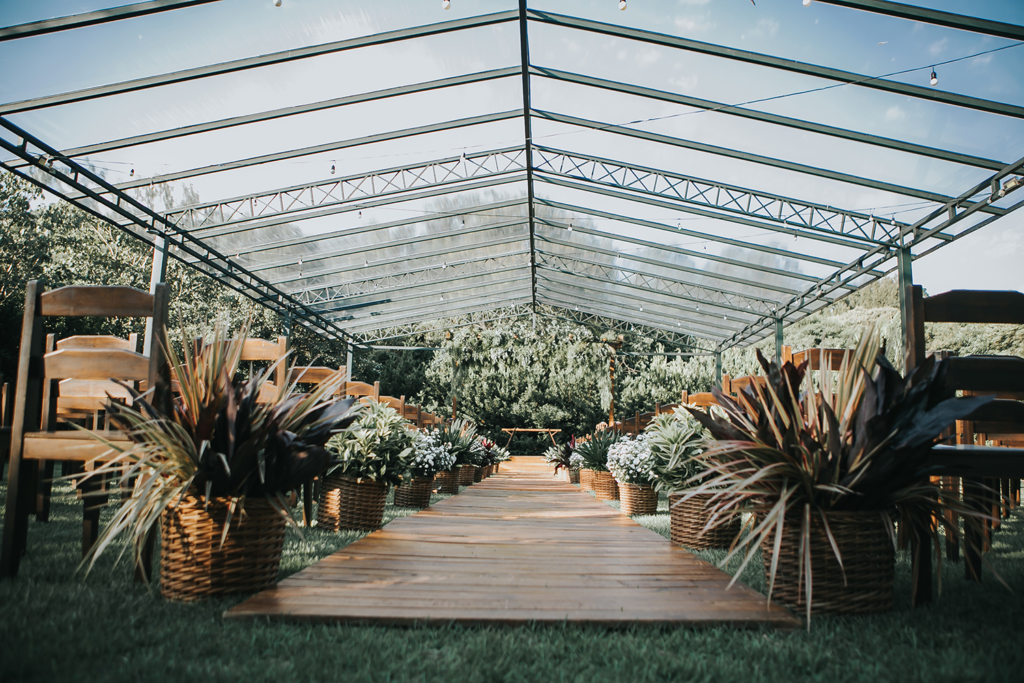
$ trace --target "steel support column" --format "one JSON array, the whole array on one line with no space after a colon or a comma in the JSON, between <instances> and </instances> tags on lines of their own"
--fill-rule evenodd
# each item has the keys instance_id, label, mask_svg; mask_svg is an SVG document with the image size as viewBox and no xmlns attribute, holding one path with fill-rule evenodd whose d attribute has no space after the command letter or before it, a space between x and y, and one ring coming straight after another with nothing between
<instances>
[{"instance_id":1,"label":"steel support column","mask_svg":"<svg viewBox=\"0 0 1024 683\"><path fill-rule=\"evenodd\" d=\"M775 319L775 364L781 367L782 361L782 354L781 350L783 343L783 320L780 316Z\"/></svg>"},{"instance_id":2,"label":"steel support column","mask_svg":"<svg viewBox=\"0 0 1024 683\"><path fill-rule=\"evenodd\" d=\"M532 140L531 103L529 55L529 46L527 12L527 0L519 0L519 20L521 55L523 106L524 130L524 144L527 180L527 195L531 280L531 299L534 310L536 307L536 285L537 281L536 272L534 180L534 172Z\"/></svg>"},{"instance_id":3,"label":"steel support column","mask_svg":"<svg viewBox=\"0 0 1024 683\"><path fill-rule=\"evenodd\" d=\"M904 362L904 372L906 368L906 355L909 349L908 345L909 335L909 307L911 303L908 297L908 287L913 284L912 269L912 254L909 246L900 246L897 251L897 273L902 343Z\"/></svg>"},{"instance_id":4,"label":"steel support column","mask_svg":"<svg viewBox=\"0 0 1024 683\"><path fill-rule=\"evenodd\" d=\"M716 384L720 389L722 386L723 373L722 364L722 352L719 350L715 350L715 362Z\"/></svg>"},{"instance_id":5,"label":"steel support column","mask_svg":"<svg viewBox=\"0 0 1024 683\"><path fill-rule=\"evenodd\" d=\"M155 293L157 284L164 282L166 278L166 268L167 248L166 239L162 237L156 237L154 240L151 274L150 293ZM153 317L146 318L145 335L143 349L143 355L150 356L152 349L150 348L152 335ZM131 349L135 351L138 349Z\"/></svg>"}]
</instances>

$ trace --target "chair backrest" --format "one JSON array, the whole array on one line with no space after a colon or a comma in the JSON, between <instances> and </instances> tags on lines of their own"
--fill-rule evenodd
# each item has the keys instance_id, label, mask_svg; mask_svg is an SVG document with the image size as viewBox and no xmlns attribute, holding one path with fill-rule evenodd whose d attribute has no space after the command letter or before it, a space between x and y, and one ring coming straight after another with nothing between
<instances>
[{"instance_id":1,"label":"chair backrest","mask_svg":"<svg viewBox=\"0 0 1024 683\"><path fill-rule=\"evenodd\" d=\"M320 384L329 380L339 379L338 374L345 374L345 367L335 368L323 366L297 366L291 368L289 372L289 383L296 382L310 384Z\"/></svg>"},{"instance_id":2,"label":"chair backrest","mask_svg":"<svg viewBox=\"0 0 1024 683\"><path fill-rule=\"evenodd\" d=\"M749 376L740 377L732 380L731 385L732 393L737 394L752 384L758 384L761 386L767 386L767 379L765 376L757 375L747 375Z\"/></svg>"},{"instance_id":3,"label":"chair backrest","mask_svg":"<svg viewBox=\"0 0 1024 683\"><path fill-rule=\"evenodd\" d=\"M808 361L808 370L819 370L822 366L822 356L825 360L825 365L829 370L837 371L841 369L842 363L845 355L852 352L846 349L823 348L813 348L797 352L791 355L793 364L799 366L803 361Z\"/></svg>"},{"instance_id":4,"label":"chair backrest","mask_svg":"<svg viewBox=\"0 0 1024 683\"><path fill-rule=\"evenodd\" d=\"M693 394L689 394L687 398L688 405L705 408L714 405L719 405L713 394L709 392L700 392Z\"/></svg>"},{"instance_id":5,"label":"chair backrest","mask_svg":"<svg viewBox=\"0 0 1024 683\"><path fill-rule=\"evenodd\" d=\"M378 399L380 395L380 386L379 381L374 383L372 386L363 382L350 381L343 384L342 391L346 397L370 397L374 400Z\"/></svg>"},{"instance_id":6,"label":"chair backrest","mask_svg":"<svg viewBox=\"0 0 1024 683\"><path fill-rule=\"evenodd\" d=\"M400 415L404 416L405 412L405 397L403 396L398 398L390 396L379 396L377 399L378 402L386 404L396 410Z\"/></svg>"},{"instance_id":7,"label":"chair backrest","mask_svg":"<svg viewBox=\"0 0 1024 683\"><path fill-rule=\"evenodd\" d=\"M25 431L55 430L61 381L109 382L112 378L128 382L146 382L153 392L150 400L160 409L170 411L170 384L169 369L157 336L165 329L167 319L168 293L166 284L158 284L153 293L122 286L69 286L45 292L37 280L27 284L12 432L12 448L20 448L20 441ZM132 317L153 319L149 348L154 350L149 358L107 338L96 340L74 339L59 348L51 342L51 350L47 351L43 328L44 318L57 316L74 317ZM47 400L43 406L44 386Z\"/></svg>"},{"instance_id":8,"label":"chair backrest","mask_svg":"<svg viewBox=\"0 0 1024 683\"><path fill-rule=\"evenodd\" d=\"M965 356L947 358L946 386L949 391L959 390L968 395L996 395L997 399L977 410L958 425L958 442L974 443L974 434L981 434L983 439L1017 441L1024 432L1024 404L1017 400L1024 398L1024 359L1013 356ZM909 305L906 363L908 373L924 362L927 352L925 346L925 323L983 323L1024 324L1024 294L1014 291L955 290L931 297L924 297L922 287L909 284L906 294Z\"/></svg>"},{"instance_id":9,"label":"chair backrest","mask_svg":"<svg viewBox=\"0 0 1024 683\"><path fill-rule=\"evenodd\" d=\"M288 338L280 335L276 341L266 340L258 338L246 338L243 343L240 361L263 361L276 362L285 358L288 352ZM273 390L277 386L287 383L287 369L285 360L277 364L274 374L273 385L268 389Z\"/></svg>"},{"instance_id":10,"label":"chair backrest","mask_svg":"<svg viewBox=\"0 0 1024 683\"><path fill-rule=\"evenodd\" d=\"M73 419L94 415L105 407L108 396L131 404L131 395L126 388L110 380L71 379L59 380L56 410L56 419ZM53 335L48 335L46 347L47 357L53 351L76 349L117 349L135 351L138 347L138 333L131 333L127 339L109 335L78 335L56 341L52 341ZM48 404L47 389L44 386L44 405ZM137 388L141 381L134 383Z\"/></svg>"}]
</instances>

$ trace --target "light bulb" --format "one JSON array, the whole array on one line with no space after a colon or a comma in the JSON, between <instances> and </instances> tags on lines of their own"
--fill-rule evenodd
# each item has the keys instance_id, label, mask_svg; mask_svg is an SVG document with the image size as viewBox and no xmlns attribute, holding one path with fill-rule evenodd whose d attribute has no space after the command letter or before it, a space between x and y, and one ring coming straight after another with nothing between
<instances>
[{"instance_id":1,"label":"light bulb","mask_svg":"<svg viewBox=\"0 0 1024 683\"><path fill-rule=\"evenodd\" d=\"M463 218L461 221L461 226L464 227L465 227L466 223L465 219Z\"/></svg>"},{"instance_id":2,"label":"light bulb","mask_svg":"<svg viewBox=\"0 0 1024 683\"><path fill-rule=\"evenodd\" d=\"M443 0L442 3L442 7L445 11L446 10L450 9L450 0Z\"/></svg>"},{"instance_id":3,"label":"light bulb","mask_svg":"<svg viewBox=\"0 0 1024 683\"><path fill-rule=\"evenodd\" d=\"M446 269L447 268L447 264L446 261L442 263L442 269Z\"/></svg>"},{"instance_id":4,"label":"light bulb","mask_svg":"<svg viewBox=\"0 0 1024 683\"><path fill-rule=\"evenodd\" d=\"M641 304L639 307L639 311L642 312L643 312L643 307Z\"/></svg>"},{"instance_id":5,"label":"light bulb","mask_svg":"<svg viewBox=\"0 0 1024 683\"><path fill-rule=\"evenodd\" d=\"M811 0L802 0L802 3L805 7L810 5L811 4Z\"/></svg>"},{"instance_id":6,"label":"light bulb","mask_svg":"<svg viewBox=\"0 0 1024 683\"><path fill-rule=\"evenodd\" d=\"M364 260L364 267L368 267L368 260Z\"/></svg>"},{"instance_id":7,"label":"light bulb","mask_svg":"<svg viewBox=\"0 0 1024 683\"><path fill-rule=\"evenodd\" d=\"M575 309L578 313L579 309L578 304L577 306L576 304Z\"/></svg>"},{"instance_id":8,"label":"light bulb","mask_svg":"<svg viewBox=\"0 0 1024 683\"><path fill-rule=\"evenodd\" d=\"M443 302L444 300L443 295L440 296L440 301Z\"/></svg>"},{"instance_id":9,"label":"light bulb","mask_svg":"<svg viewBox=\"0 0 1024 683\"><path fill-rule=\"evenodd\" d=\"M332 174L333 176L336 172L336 167L333 163L330 169L331 176Z\"/></svg>"},{"instance_id":10,"label":"light bulb","mask_svg":"<svg viewBox=\"0 0 1024 683\"><path fill-rule=\"evenodd\" d=\"M696 305L696 311L699 312L700 308L699 310L699 305L700 304Z\"/></svg>"},{"instance_id":11,"label":"light bulb","mask_svg":"<svg viewBox=\"0 0 1024 683\"><path fill-rule=\"evenodd\" d=\"M282 5L282 0L274 0L273 4L274 4L275 7L281 7Z\"/></svg>"},{"instance_id":12,"label":"light bulb","mask_svg":"<svg viewBox=\"0 0 1024 683\"><path fill-rule=\"evenodd\" d=\"M359 211L358 216L359 219L363 218L362 217L362 211Z\"/></svg>"},{"instance_id":13,"label":"light bulb","mask_svg":"<svg viewBox=\"0 0 1024 683\"><path fill-rule=\"evenodd\" d=\"M619 9L619 10L623 11L627 9L627 4L626 0L620 0L618 5Z\"/></svg>"},{"instance_id":14,"label":"light bulb","mask_svg":"<svg viewBox=\"0 0 1024 683\"><path fill-rule=\"evenodd\" d=\"M930 76L930 85L932 86L936 86L938 82L938 80L937 75L933 66L933 69Z\"/></svg>"},{"instance_id":15,"label":"light bulb","mask_svg":"<svg viewBox=\"0 0 1024 683\"><path fill-rule=\"evenodd\" d=\"M135 172L133 167L130 171L130 177L134 177Z\"/></svg>"},{"instance_id":16,"label":"light bulb","mask_svg":"<svg viewBox=\"0 0 1024 683\"><path fill-rule=\"evenodd\" d=\"M571 222L570 221L568 228L568 232L572 232L573 230L573 226Z\"/></svg>"}]
</instances>

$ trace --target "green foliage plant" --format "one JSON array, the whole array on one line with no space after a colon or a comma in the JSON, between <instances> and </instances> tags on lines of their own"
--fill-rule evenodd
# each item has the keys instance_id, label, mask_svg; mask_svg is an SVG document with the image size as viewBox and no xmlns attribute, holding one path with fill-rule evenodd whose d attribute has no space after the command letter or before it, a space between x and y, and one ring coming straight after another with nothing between
<instances>
[{"instance_id":1,"label":"green foliage plant","mask_svg":"<svg viewBox=\"0 0 1024 683\"><path fill-rule=\"evenodd\" d=\"M336 455L328 473L353 478L359 481L374 481L396 486L400 484L415 458L414 433L409 424L396 410L384 403L368 401L361 416L352 429L337 435L327 445Z\"/></svg>"},{"instance_id":2,"label":"green foliage plant","mask_svg":"<svg viewBox=\"0 0 1024 683\"><path fill-rule=\"evenodd\" d=\"M611 429L606 429L595 432L589 439L577 443L574 453L577 457L576 462L580 463L581 468L597 471L608 471L607 462L609 448L623 437L620 433Z\"/></svg>"},{"instance_id":3,"label":"green foliage plant","mask_svg":"<svg viewBox=\"0 0 1024 683\"><path fill-rule=\"evenodd\" d=\"M450 421L440 428L441 438L447 443L451 443L451 451L455 458L455 465L477 465L481 455L481 450L477 437L476 425L471 420L459 418Z\"/></svg>"},{"instance_id":4,"label":"green foliage plant","mask_svg":"<svg viewBox=\"0 0 1024 683\"><path fill-rule=\"evenodd\" d=\"M707 446L708 431L684 408L679 406L674 412L659 414L647 429L648 438L647 442L654 458L655 488L671 493L679 493L692 484L707 467L702 458Z\"/></svg>"},{"instance_id":5,"label":"green foliage plant","mask_svg":"<svg viewBox=\"0 0 1024 683\"><path fill-rule=\"evenodd\" d=\"M543 455L546 462L553 465L556 473L560 469L564 469L568 470L575 469L570 462L576 445L576 441L575 437L571 437L569 441L562 445L553 445L546 450Z\"/></svg>"},{"instance_id":6,"label":"green foliage plant","mask_svg":"<svg viewBox=\"0 0 1024 683\"><path fill-rule=\"evenodd\" d=\"M279 387L271 402L257 403L261 388L274 369L258 372L244 382L235 379L248 327L244 325L235 339L229 339L222 327L212 343L182 356L163 338L173 375L181 388L167 414L151 403L151 394L141 395L126 386L134 398L130 407L109 400L106 408L112 422L128 436L131 446L105 439L102 432L87 432L117 453L111 460L97 466L90 476L111 478L131 494L123 500L88 555L89 566L123 534L129 535L137 564L141 562L147 539L166 508L190 495L197 498L230 497L229 514L223 528L221 543L227 537L234 515L243 516L246 498L265 497L285 519L292 521L284 495L325 470L331 458L324 446L333 435L345 431L359 414L352 400L339 401L335 396L344 378L341 374L307 394L298 393L294 385Z\"/></svg>"},{"instance_id":7,"label":"green foliage plant","mask_svg":"<svg viewBox=\"0 0 1024 683\"><path fill-rule=\"evenodd\" d=\"M821 390L800 394L807 363L795 367L790 361L780 367L757 354L768 379L765 387L754 382L735 399L715 389L714 395L726 414L721 418L691 408L690 412L716 439L705 455L708 467L701 480L685 496L712 493L709 509L724 524L743 512L751 512L749 532L734 543L723 563L742 553L741 571L764 542L774 546L767 590L770 599L774 585L784 525L800 523L800 585L806 596L808 625L813 597L810 550L811 517L819 517L840 567L843 561L827 519L832 511L878 512L892 537L894 519L907 540L932 539L940 563L938 531L931 522L952 507L965 518L980 514L940 494L939 488L928 481L927 455L944 428L989 401L991 397L955 398L943 387L947 364L930 357L904 379L881 354L879 338L870 327L853 353L846 356L834 385L829 371L822 372ZM946 528L947 533L959 534L959 529Z\"/></svg>"}]
</instances>

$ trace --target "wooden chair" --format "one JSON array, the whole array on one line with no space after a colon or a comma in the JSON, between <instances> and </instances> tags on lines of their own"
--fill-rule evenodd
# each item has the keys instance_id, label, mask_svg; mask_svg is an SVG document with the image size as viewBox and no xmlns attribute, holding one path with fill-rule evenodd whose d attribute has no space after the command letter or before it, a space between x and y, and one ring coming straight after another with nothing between
<instances>
[{"instance_id":1,"label":"wooden chair","mask_svg":"<svg viewBox=\"0 0 1024 683\"><path fill-rule=\"evenodd\" d=\"M799 366L803 361L808 361L808 370L819 370L822 366L822 357L825 361L826 367L834 371L840 370L845 356L852 351L845 349L820 348L808 349L792 354L792 361L794 365Z\"/></svg>"},{"instance_id":2,"label":"wooden chair","mask_svg":"<svg viewBox=\"0 0 1024 683\"><path fill-rule=\"evenodd\" d=\"M948 358L946 383L948 392L961 391L967 395L997 395L997 399L977 410L957 425L957 446L937 446L931 459L944 476L961 478L964 500L987 512L991 511L991 491L999 491L998 479L1019 481L1024 475L1024 452L1009 448L984 448L986 439L1018 443L1024 434L1024 404L1015 399L1024 398L1024 359L1010 356L967 356ZM909 285L906 293L909 309L906 371L910 372L925 360L925 322L1024 324L1024 295L1019 292L958 290L926 298L920 286ZM984 544L985 529L975 520L965 520L965 574L969 580L981 581L981 548ZM915 554L920 561L919 580L914 602L921 603L931 600L931 556L928 547Z\"/></svg>"},{"instance_id":3,"label":"wooden chair","mask_svg":"<svg viewBox=\"0 0 1024 683\"><path fill-rule=\"evenodd\" d=\"M329 380L337 378L338 374L346 372L344 367L338 369L321 366L296 366L288 370L288 383L296 382L302 384L320 384ZM319 485L319 477L314 477L313 479L304 483L302 489L303 523L306 527L311 526L313 518L313 500Z\"/></svg>"},{"instance_id":4,"label":"wooden chair","mask_svg":"<svg viewBox=\"0 0 1024 683\"><path fill-rule=\"evenodd\" d=\"M358 398L369 397L374 400L378 400L380 396L380 385L379 381L375 382L372 386L363 382L349 381L342 385L342 391L345 397L356 397Z\"/></svg>"},{"instance_id":5,"label":"wooden chair","mask_svg":"<svg viewBox=\"0 0 1024 683\"><path fill-rule=\"evenodd\" d=\"M21 557L27 548L28 518L34 508L38 466L30 461L74 461L86 465L111 454L107 447L78 430L58 430L59 381L69 379L95 381L117 379L129 382L146 381L152 392L149 400L161 410L170 411L171 405L169 370L157 335L166 327L168 296L166 284L159 284L153 294L127 287L113 286L71 286L45 292L36 280L27 284L11 439L10 469L0 561L0 578L16 577ZM45 353L44 319L54 316L89 317L149 317L153 319L150 358L124 348L64 348ZM90 479L83 484L86 501L83 525L83 552L89 551L98 534L99 506L89 504L90 496L98 487L98 483ZM129 443L123 434L112 430L104 432L111 441Z\"/></svg>"},{"instance_id":6,"label":"wooden chair","mask_svg":"<svg viewBox=\"0 0 1024 683\"><path fill-rule=\"evenodd\" d=\"M271 401L276 394L279 387L286 383L287 368L284 359L288 352L288 338L280 335L276 341L255 338L248 338L244 340L240 361L249 361L251 371L253 362L261 361L276 362L280 361L275 369L273 381L266 381L261 388L260 394L256 401L263 403Z\"/></svg>"}]
</instances>

